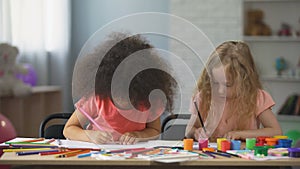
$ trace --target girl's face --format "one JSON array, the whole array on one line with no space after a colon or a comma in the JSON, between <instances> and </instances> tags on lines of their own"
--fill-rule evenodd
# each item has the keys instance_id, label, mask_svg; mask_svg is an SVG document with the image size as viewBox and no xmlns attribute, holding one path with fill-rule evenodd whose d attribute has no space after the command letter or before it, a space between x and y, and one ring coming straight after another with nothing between
<instances>
[{"instance_id":1,"label":"girl's face","mask_svg":"<svg viewBox=\"0 0 300 169\"><path fill-rule=\"evenodd\" d=\"M227 67L223 68L223 66L218 66L220 67L214 68L212 70L212 88L213 92L217 94L217 96L223 98L227 98L229 99L233 97L233 82L229 81L228 82L228 78L226 78L224 70Z\"/></svg>"}]
</instances>

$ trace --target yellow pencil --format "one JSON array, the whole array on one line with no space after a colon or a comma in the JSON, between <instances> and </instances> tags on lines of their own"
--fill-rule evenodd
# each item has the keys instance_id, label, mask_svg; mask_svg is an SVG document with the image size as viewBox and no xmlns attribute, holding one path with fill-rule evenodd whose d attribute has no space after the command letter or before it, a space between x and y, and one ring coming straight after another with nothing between
<instances>
[{"instance_id":1,"label":"yellow pencil","mask_svg":"<svg viewBox=\"0 0 300 169\"><path fill-rule=\"evenodd\" d=\"M22 148L20 149L3 149L3 152L17 152L32 151L47 150L49 150L54 149L52 148Z\"/></svg>"}]
</instances>

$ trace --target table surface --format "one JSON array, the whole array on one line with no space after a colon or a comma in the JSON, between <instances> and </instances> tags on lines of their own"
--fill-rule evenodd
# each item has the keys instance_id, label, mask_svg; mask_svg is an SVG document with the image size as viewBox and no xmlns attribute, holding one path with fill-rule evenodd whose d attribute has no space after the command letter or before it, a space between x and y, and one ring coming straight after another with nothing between
<instances>
[{"instance_id":1,"label":"table surface","mask_svg":"<svg viewBox=\"0 0 300 169\"><path fill-rule=\"evenodd\" d=\"M65 158L56 158L53 156L44 156L34 155L22 156L18 156L14 153L10 152L8 153L4 153L0 159L0 164L19 165L62 165L67 166L65 165L74 166L78 165L93 166L148 166L165 165L162 163L152 161L136 159L116 160L98 160L94 158L90 157L82 158L73 157ZM204 159L194 160L177 163L174 163L178 166L300 166L300 158L293 158L270 160L265 160L261 161L253 160L249 160L235 157L227 158L223 157L219 157L214 159Z\"/></svg>"}]
</instances>

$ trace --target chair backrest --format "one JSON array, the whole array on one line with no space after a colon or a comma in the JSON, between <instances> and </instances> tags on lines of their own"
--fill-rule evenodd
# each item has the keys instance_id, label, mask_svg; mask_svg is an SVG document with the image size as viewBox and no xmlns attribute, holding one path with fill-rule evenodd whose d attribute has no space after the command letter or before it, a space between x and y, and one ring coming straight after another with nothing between
<instances>
[{"instance_id":1,"label":"chair backrest","mask_svg":"<svg viewBox=\"0 0 300 169\"><path fill-rule=\"evenodd\" d=\"M65 139L65 138L63 134L63 130L67 119L69 119L72 114L73 113L54 113L56 114L51 114L49 115L41 122L39 130L39 137L48 138L48 139L52 138L61 139ZM58 124L57 121L54 124L50 122L52 122L55 120L61 120L60 121ZM64 121L61 121L62 120Z\"/></svg>"},{"instance_id":2,"label":"chair backrest","mask_svg":"<svg viewBox=\"0 0 300 169\"><path fill-rule=\"evenodd\" d=\"M185 136L185 131L187 123L190 118L190 114L171 114L164 118L161 127L161 131L162 131L161 135L161 139L164 140L180 140L184 138Z\"/></svg>"}]
</instances>

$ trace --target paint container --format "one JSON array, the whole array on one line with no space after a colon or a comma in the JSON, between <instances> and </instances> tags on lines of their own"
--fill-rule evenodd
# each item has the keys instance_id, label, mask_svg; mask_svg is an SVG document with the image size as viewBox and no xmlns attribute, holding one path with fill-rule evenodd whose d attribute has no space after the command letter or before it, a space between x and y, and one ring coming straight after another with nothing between
<instances>
[{"instance_id":1,"label":"paint container","mask_svg":"<svg viewBox=\"0 0 300 169\"><path fill-rule=\"evenodd\" d=\"M289 154L288 155L289 157L300 158L300 148L288 148L288 152Z\"/></svg>"},{"instance_id":2,"label":"paint container","mask_svg":"<svg viewBox=\"0 0 300 169\"><path fill-rule=\"evenodd\" d=\"M201 149L206 148L208 147L208 141L209 143L208 138L200 138L198 141L199 150L203 150Z\"/></svg>"},{"instance_id":3,"label":"paint container","mask_svg":"<svg viewBox=\"0 0 300 169\"><path fill-rule=\"evenodd\" d=\"M274 136L274 138L281 139L288 139L288 136L282 135L276 135L278 136Z\"/></svg>"},{"instance_id":4,"label":"paint container","mask_svg":"<svg viewBox=\"0 0 300 169\"><path fill-rule=\"evenodd\" d=\"M255 146L253 147L254 151L254 155L256 156L260 156L263 155L264 156L268 156L268 147L264 146Z\"/></svg>"},{"instance_id":5,"label":"paint container","mask_svg":"<svg viewBox=\"0 0 300 169\"><path fill-rule=\"evenodd\" d=\"M266 142L265 139L269 137L266 136L261 136L257 137L257 140L256 145L259 146L264 146Z\"/></svg>"},{"instance_id":6,"label":"paint container","mask_svg":"<svg viewBox=\"0 0 300 169\"><path fill-rule=\"evenodd\" d=\"M228 140L225 138L217 138L217 149L220 150L221 150L221 142L224 140Z\"/></svg>"},{"instance_id":7,"label":"paint container","mask_svg":"<svg viewBox=\"0 0 300 169\"><path fill-rule=\"evenodd\" d=\"M246 138L246 149L249 150L253 150L254 147L256 143L256 138Z\"/></svg>"},{"instance_id":8,"label":"paint container","mask_svg":"<svg viewBox=\"0 0 300 169\"><path fill-rule=\"evenodd\" d=\"M223 140L222 142L221 140L221 151L226 152L228 150L230 150L231 146L231 142L227 140Z\"/></svg>"},{"instance_id":9,"label":"paint container","mask_svg":"<svg viewBox=\"0 0 300 169\"><path fill-rule=\"evenodd\" d=\"M291 148L292 142L292 140L290 139L279 139L277 142L279 143L275 146L278 148Z\"/></svg>"},{"instance_id":10,"label":"paint container","mask_svg":"<svg viewBox=\"0 0 300 169\"><path fill-rule=\"evenodd\" d=\"M185 139L183 140L184 146L184 150L191 151L193 150L193 141L195 140L191 139Z\"/></svg>"},{"instance_id":11,"label":"paint container","mask_svg":"<svg viewBox=\"0 0 300 169\"><path fill-rule=\"evenodd\" d=\"M241 148L241 141L239 140L231 140L231 149L234 150L240 150Z\"/></svg>"},{"instance_id":12,"label":"paint container","mask_svg":"<svg viewBox=\"0 0 300 169\"><path fill-rule=\"evenodd\" d=\"M267 145L272 146L278 145L277 144L278 138L266 138L265 140Z\"/></svg>"}]
</instances>

